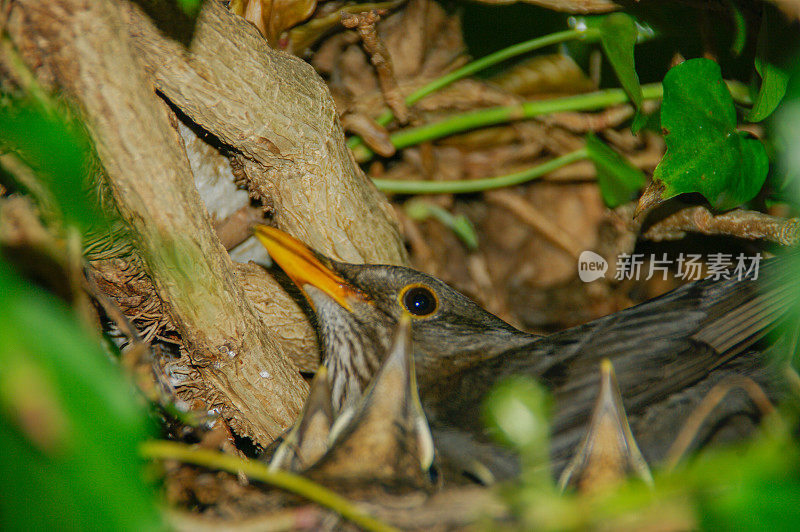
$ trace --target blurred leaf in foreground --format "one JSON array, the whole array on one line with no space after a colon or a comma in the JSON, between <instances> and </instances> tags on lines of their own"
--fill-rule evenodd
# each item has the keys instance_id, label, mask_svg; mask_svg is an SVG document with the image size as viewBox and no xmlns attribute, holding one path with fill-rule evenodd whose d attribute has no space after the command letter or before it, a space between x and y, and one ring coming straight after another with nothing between
<instances>
[{"instance_id":1,"label":"blurred leaf in foreground","mask_svg":"<svg viewBox=\"0 0 800 532\"><path fill-rule=\"evenodd\" d=\"M774 7L765 5L757 45L755 61L755 68L761 78L761 84L751 109L745 118L749 121L754 122L761 121L773 113L783 98L789 81L791 60L797 49L797 24L788 24L782 14Z\"/></svg>"},{"instance_id":2,"label":"blurred leaf in foreground","mask_svg":"<svg viewBox=\"0 0 800 532\"><path fill-rule=\"evenodd\" d=\"M200 10L202 4L202 0L176 0L176 3L181 10L188 15L196 17Z\"/></svg>"},{"instance_id":3,"label":"blurred leaf in foreground","mask_svg":"<svg viewBox=\"0 0 800 532\"><path fill-rule=\"evenodd\" d=\"M731 95L722 78L720 67L713 61L701 58L688 60L672 68L663 79L664 95L661 112L661 123L666 135L667 152L655 170L653 179L664 187L659 199L665 200L683 193L697 192L703 195L716 210L732 209L753 198L760 190L766 177L769 162L762 142L736 130L737 123L736 114Z\"/></svg>"},{"instance_id":4,"label":"blurred leaf in foreground","mask_svg":"<svg viewBox=\"0 0 800 532\"><path fill-rule=\"evenodd\" d=\"M507 378L493 389L486 401L485 408L485 418L490 429L500 441L523 452L540 453L542 447L547 447L549 429L547 415L547 396L543 388L532 379L522 376Z\"/></svg>"},{"instance_id":5,"label":"blurred leaf in foreground","mask_svg":"<svg viewBox=\"0 0 800 532\"><path fill-rule=\"evenodd\" d=\"M483 417L490 434L499 442L515 450L520 455L522 470L520 485L529 487L537 498L540 493L555 494L555 487L546 464L549 463L549 422L550 398L546 390L536 381L529 376L519 375L504 379L492 389L483 406ZM517 494L512 490L510 494L511 501L518 499Z\"/></svg>"},{"instance_id":6,"label":"blurred leaf in foreground","mask_svg":"<svg viewBox=\"0 0 800 532\"><path fill-rule=\"evenodd\" d=\"M90 199L88 189L91 173L100 167L93 155L92 146L84 130L73 121L24 99L6 98L0 106L0 151L11 151L31 167L51 196L51 202L58 205L67 222L75 223L83 231L104 218L103 214L95 202Z\"/></svg>"},{"instance_id":7,"label":"blurred leaf in foreground","mask_svg":"<svg viewBox=\"0 0 800 532\"><path fill-rule=\"evenodd\" d=\"M0 258L0 420L0 530L56 530L66 528L81 530L159 530L162 524L150 490L143 480L143 463L137 455L137 443L150 436L144 411L136 403L133 389L98 346L85 335L80 324L59 301L25 283Z\"/></svg>"}]
</instances>

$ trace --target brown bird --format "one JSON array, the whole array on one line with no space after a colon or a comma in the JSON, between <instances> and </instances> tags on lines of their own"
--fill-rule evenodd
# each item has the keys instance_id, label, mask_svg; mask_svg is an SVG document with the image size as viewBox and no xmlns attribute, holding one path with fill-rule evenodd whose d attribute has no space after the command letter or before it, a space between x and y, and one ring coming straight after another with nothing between
<instances>
[{"instance_id":1,"label":"brown bird","mask_svg":"<svg viewBox=\"0 0 800 532\"><path fill-rule=\"evenodd\" d=\"M434 458L434 446L430 430L419 398L411 346L410 317L404 316L401 320L392 346L379 370L358 402L336 418L332 415L327 370L323 365L313 379L310 393L301 416L272 457L269 467L300 471L318 481L346 489L350 492L367 489L377 484L393 491L413 489L430 490L436 486L436 476L430 473Z\"/></svg>"},{"instance_id":2,"label":"brown bird","mask_svg":"<svg viewBox=\"0 0 800 532\"><path fill-rule=\"evenodd\" d=\"M412 341L420 394L439 455L449 468L463 470L485 481L505 478L518 472L515 455L493 444L486 434L478 412L487 393L502 378L519 373L536 377L552 391L556 406L552 422L551 452L555 474L560 473L586 433L600 383L597 367L604 358L613 362L631 429L648 464L656 464L663 459L670 444L690 412L715 384L733 375L749 376L774 397L781 393L783 369L789 349L783 336L766 344L765 337L787 317L795 304L795 292L788 288L792 273L779 258L763 262L757 280L706 280L693 282L655 299L577 327L544 337L517 330L437 279L406 267L341 263L329 259L276 228L257 226L254 232L276 262L308 298L315 311L324 364L328 371L334 415L354 407L390 350L393 332L404 313L412 316ZM716 410L697 440L698 444L740 437L757 425L758 412L743 395L734 395Z\"/></svg>"}]
</instances>

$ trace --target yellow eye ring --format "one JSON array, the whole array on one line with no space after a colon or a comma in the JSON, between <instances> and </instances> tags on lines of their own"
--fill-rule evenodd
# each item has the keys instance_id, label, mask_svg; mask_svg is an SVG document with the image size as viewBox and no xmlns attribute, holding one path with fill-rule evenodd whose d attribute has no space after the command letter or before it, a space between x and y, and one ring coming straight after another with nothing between
<instances>
[{"instance_id":1,"label":"yellow eye ring","mask_svg":"<svg viewBox=\"0 0 800 532\"><path fill-rule=\"evenodd\" d=\"M413 316L420 318L429 316L435 313L439 307L439 301L435 292L430 287L416 283L405 286L398 294L398 300L406 311Z\"/></svg>"}]
</instances>

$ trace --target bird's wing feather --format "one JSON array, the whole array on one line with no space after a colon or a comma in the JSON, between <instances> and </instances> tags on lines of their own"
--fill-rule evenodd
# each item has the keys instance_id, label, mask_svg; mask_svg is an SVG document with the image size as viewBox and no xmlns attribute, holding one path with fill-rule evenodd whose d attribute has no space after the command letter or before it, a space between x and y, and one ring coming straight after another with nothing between
<instances>
[{"instance_id":1,"label":"bird's wing feather","mask_svg":"<svg viewBox=\"0 0 800 532\"><path fill-rule=\"evenodd\" d=\"M762 364L760 357L747 349L777 326L796 302L795 292L789 289L792 271L783 258L763 261L757 280L705 280L689 284L655 299L594 321L538 340L470 370L457 381L450 381L449 414L459 419L458 425L470 424L461 413L475 410L484 398L472 390L492 388L487 381L496 381L511 374L528 374L541 380L552 390L556 404L553 422L553 448L566 451L579 439L597 395L600 361L606 357L613 362L628 414L632 414L696 383L715 369L742 355L752 356L754 365Z\"/></svg>"},{"instance_id":2,"label":"bird's wing feather","mask_svg":"<svg viewBox=\"0 0 800 532\"><path fill-rule=\"evenodd\" d=\"M780 261L766 261L757 280L701 281L687 285L658 298L578 327L567 330L537 342L534 357L529 353L526 358L543 363L538 374L559 394L570 394L570 404L580 406L573 395L589 388L594 392L598 378L597 366L604 357L612 360L626 399L652 400L673 390L681 388L741 353L776 327L791 306L796 295L786 287L790 275Z\"/></svg>"}]
</instances>

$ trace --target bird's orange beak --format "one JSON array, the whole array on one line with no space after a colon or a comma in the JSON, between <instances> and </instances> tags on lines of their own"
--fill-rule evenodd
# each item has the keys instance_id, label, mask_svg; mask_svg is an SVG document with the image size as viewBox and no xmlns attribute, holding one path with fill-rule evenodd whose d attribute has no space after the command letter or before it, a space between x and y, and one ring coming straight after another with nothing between
<instances>
[{"instance_id":1,"label":"bird's orange beak","mask_svg":"<svg viewBox=\"0 0 800 532\"><path fill-rule=\"evenodd\" d=\"M305 285L311 285L322 291L344 308L352 312L349 300L355 297L362 300L366 299L365 295L322 262L309 247L299 240L278 229L263 225L255 225L254 230L255 235L265 247L272 258L302 291Z\"/></svg>"}]
</instances>

